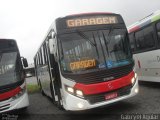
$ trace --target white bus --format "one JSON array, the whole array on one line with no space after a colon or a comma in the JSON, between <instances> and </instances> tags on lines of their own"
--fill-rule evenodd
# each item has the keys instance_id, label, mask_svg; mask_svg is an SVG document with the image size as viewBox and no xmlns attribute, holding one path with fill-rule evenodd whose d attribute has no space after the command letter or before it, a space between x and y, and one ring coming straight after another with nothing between
<instances>
[{"instance_id":1,"label":"white bus","mask_svg":"<svg viewBox=\"0 0 160 120\"><path fill-rule=\"evenodd\" d=\"M64 17L58 18L53 24L50 28L35 56L34 59L36 74L38 83L41 88L42 93L47 95L51 97L54 103L56 103L58 107L73 111L89 109L105 105L129 98L137 94L138 92L138 87L137 76L134 70L134 63L130 47L127 29L124 22L122 18L119 14L107 13L88 13L82 14L71 15Z\"/></svg>"},{"instance_id":2,"label":"white bus","mask_svg":"<svg viewBox=\"0 0 160 120\"><path fill-rule=\"evenodd\" d=\"M26 90L25 73L23 67L23 66L26 67L28 66L27 60L24 58L20 57L20 55L16 41L11 39L0 39L0 113L1 113L5 112L22 108L26 108L29 104L28 95Z\"/></svg>"},{"instance_id":3,"label":"white bus","mask_svg":"<svg viewBox=\"0 0 160 120\"><path fill-rule=\"evenodd\" d=\"M139 21L128 27L129 36L130 40L131 48L134 55L136 71L139 77L139 80L146 81L160 82L160 11L158 11L144 18Z\"/></svg>"}]
</instances>

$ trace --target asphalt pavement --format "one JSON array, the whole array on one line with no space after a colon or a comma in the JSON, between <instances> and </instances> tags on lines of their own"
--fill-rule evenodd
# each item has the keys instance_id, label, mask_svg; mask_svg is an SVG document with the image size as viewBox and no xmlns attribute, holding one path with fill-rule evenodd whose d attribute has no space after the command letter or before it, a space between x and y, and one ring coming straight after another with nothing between
<instances>
[{"instance_id":1,"label":"asphalt pavement","mask_svg":"<svg viewBox=\"0 0 160 120\"><path fill-rule=\"evenodd\" d=\"M112 104L98 108L92 109L93 110L88 110L76 112L68 112L63 110L59 110L52 102L48 97L44 96L39 92L31 94L29 94L30 106L25 110L16 111L14 114L15 115L19 114L18 115L18 120L69 120L85 120L83 119L92 120L139 120L143 120L142 117L145 120L160 120L160 114L159 117L160 111L160 83L140 82L140 89L139 94L131 98ZM152 119L150 118L153 117Z\"/></svg>"}]
</instances>

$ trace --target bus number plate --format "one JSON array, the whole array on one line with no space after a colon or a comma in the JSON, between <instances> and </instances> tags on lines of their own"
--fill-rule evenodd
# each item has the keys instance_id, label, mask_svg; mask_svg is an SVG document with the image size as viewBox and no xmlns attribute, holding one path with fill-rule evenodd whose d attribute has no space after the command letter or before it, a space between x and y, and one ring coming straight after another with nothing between
<instances>
[{"instance_id":1,"label":"bus number plate","mask_svg":"<svg viewBox=\"0 0 160 120\"><path fill-rule=\"evenodd\" d=\"M116 92L109 94L105 95L105 99L108 100L115 98L118 96L117 92Z\"/></svg>"}]
</instances>

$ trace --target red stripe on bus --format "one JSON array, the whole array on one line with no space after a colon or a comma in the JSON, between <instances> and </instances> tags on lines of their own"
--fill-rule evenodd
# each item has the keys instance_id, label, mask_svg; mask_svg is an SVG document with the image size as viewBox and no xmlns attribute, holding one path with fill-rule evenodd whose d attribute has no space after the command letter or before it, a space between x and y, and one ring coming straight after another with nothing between
<instances>
[{"instance_id":1,"label":"red stripe on bus","mask_svg":"<svg viewBox=\"0 0 160 120\"><path fill-rule=\"evenodd\" d=\"M138 26L136 26L134 27L130 29L129 28L129 33L133 32L141 28Z\"/></svg>"},{"instance_id":2,"label":"red stripe on bus","mask_svg":"<svg viewBox=\"0 0 160 120\"><path fill-rule=\"evenodd\" d=\"M9 98L14 96L20 92L21 90L21 88L19 87L16 88L10 91L0 94L0 99L1 101Z\"/></svg>"},{"instance_id":3,"label":"red stripe on bus","mask_svg":"<svg viewBox=\"0 0 160 120\"><path fill-rule=\"evenodd\" d=\"M83 91L84 95L88 95L101 93L110 91L118 89L126 86L132 84L131 81L131 80L134 76L134 72L132 70L132 72L128 74L128 75L121 78L120 78L106 82L99 83L95 84L91 84L87 85L79 83L76 83L74 87L76 89Z\"/></svg>"}]
</instances>

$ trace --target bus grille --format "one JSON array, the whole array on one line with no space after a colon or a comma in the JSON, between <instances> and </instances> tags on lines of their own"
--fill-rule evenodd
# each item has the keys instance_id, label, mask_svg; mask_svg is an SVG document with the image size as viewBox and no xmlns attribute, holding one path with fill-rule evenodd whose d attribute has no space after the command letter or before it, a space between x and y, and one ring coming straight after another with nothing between
<instances>
[{"instance_id":1,"label":"bus grille","mask_svg":"<svg viewBox=\"0 0 160 120\"><path fill-rule=\"evenodd\" d=\"M88 84L93 84L97 83L104 82L104 79L107 78L112 78L114 79L105 80L107 81L119 78L129 74L133 69L134 64L128 64L130 65L123 66L116 68L114 68L106 70L101 70L94 72L87 73L83 74L64 74L62 75L66 78L69 78L73 80L77 83Z\"/></svg>"},{"instance_id":2,"label":"bus grille","mask_svg":"<svg viewBox=\"0 0 160 120\"><path fill-rule=\"evenodd\" d=\"M4 105L0 105L0 112L6 110L10 108L10 104L6 104Z\"/></svg>"},{"instance_id":3,"label":"bus grille","mask_svg":"<svg viewBox=\"0 0 160 120\"><path fill-rule=\"evenodd\" d=\"M124 87L117 90L112 91L100 94L86 96L85 99L89 101L91 103L89 104L94 104L100 102L106 101L105 98L106 95L109 94L114 93L112 92L117 92L118 95L117 98L122 96L130 94L130 93L132 86L133 85L129 85L129 86Z\"/></svg>"}]
</instances>

